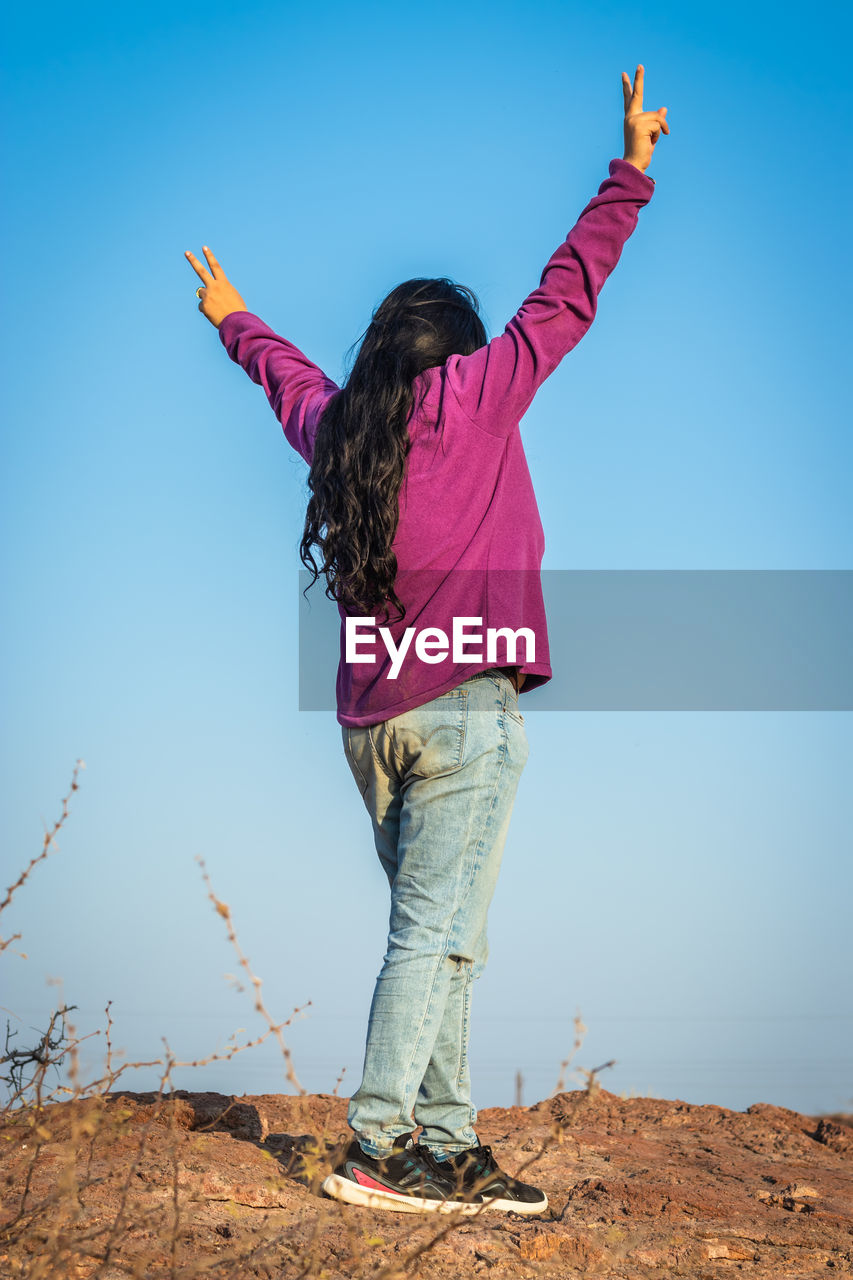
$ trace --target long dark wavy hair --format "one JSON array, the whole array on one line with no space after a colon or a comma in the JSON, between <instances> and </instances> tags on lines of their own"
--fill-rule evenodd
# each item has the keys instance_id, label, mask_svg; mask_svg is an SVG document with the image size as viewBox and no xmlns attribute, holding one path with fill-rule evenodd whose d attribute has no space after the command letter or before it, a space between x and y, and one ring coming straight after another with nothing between
<instances>
[{"instance_id":1,"label":"long dark wavy hair","mask_svg":"<svg viewBox=\"0 0 853 1280\"><path fill-rule=\"evenodd\" d=\"M380 605L387 621L389 600L402 619L407 612L394 587L398 565L392 546L399 520L398 498L411 443L406 426L414 408L414 381L424 370L443 365L452 354L470 355L488 341L475 292L445 277L411 279L396 285L375 310L370 324L348 353L361 343L356 359L342 389L330 398L319 425L307 484L311 492L299 551L302 563L314 574L308 589L324 574L326 578L325 596L339 602L347 612L372 615ZM311 547L318 547L323 560L318 569Z\"/></svg>"}]
</instances>

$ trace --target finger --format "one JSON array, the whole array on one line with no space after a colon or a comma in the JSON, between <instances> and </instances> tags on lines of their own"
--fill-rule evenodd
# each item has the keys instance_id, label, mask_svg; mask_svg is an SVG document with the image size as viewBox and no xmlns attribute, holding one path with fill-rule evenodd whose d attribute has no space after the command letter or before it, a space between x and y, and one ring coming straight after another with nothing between
<instances>
[{"instance_id":1,"label":"finger","mask_svg":"<svg viewBox=\"0 0 853 1280\"><path fill-rule=\"evenodd\" d=\"M632 99L632 104L635 109L641 110L642 106L644 77L644 68L642 64L638 64L635 75Z\"/></svg>"},{"instance_id":2,"label":"finger","mask_svg":"<svg viewBox=\"0 0 853 1280\"><path fill-rule=\"evenodd\" d=\"M662 124L666 124L666 115L667 107L656 111L647 111L640 113L632 113L632 124L636 127L640 127L644 122L643 117L649 122L653 121Z\"/></svg>"},{"instance_id":3,"label":"finger","mask_svg":"<svg viewBox=\"0 0 853 1280\"><path fill-rule=\"evenodd\" d=\"M632 91L630 79L626 72L621 72L624 105L626 114L630 103Z\"/></svg>"},{"instance_id":4,"label":"finger","mask_svg":"<svg viewBox=\"0 0 853 1280\"><path fill-rule=\"evenodd\" d=\"M205 285L209 285L213 283L213 279L195 256L189 251L185 251L185 255L194 269L203 281Z\"/></svg>"},{"instance_id":5,"label":"finger","mask_svg":"<svg viewBox=\"0 0 853 1280\"><path fill-rule=\"evenodd\" d=\"M225 274L220 265L208 246L202 246L208 263L215 279L225 278Z\"/></svg>"}]
</instances>

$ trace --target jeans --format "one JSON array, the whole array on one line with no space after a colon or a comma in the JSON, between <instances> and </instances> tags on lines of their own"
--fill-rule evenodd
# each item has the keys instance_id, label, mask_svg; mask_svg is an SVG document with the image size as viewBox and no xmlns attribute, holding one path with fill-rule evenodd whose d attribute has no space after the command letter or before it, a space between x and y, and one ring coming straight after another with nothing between
<instances>
[{"instance_id":1,"label":"jeans","mask_svg":"<svg viewBox=\"0 0 853 1280\"><path fill-rule=\"evenodd\" d=\"M361 1086L350 1100L347 1120L365 1152L378 1158L389 1151L395 1138L423 1126L420 1140L440 1159L477 1145L476 1112L471 1100L468 1049L472 981L481 975L488 955L487 912L494 893L518 783L530 750L515 688L508 675L493 668L479 673L434 700L369 727L341 727L346 758L372 821L376 849L392 889L388 944L371 1003Z\"/></svg>"}]
</instances>

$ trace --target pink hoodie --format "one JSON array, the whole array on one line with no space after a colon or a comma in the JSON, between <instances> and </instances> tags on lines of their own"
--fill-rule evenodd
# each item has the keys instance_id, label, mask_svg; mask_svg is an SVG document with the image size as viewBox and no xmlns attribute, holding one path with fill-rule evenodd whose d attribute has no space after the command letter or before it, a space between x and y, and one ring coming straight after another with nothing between
<instances>
[{"instance_id":1,"label":"pink hoodie","mask_svg":"<svg viewBox=\"0 0 853 1280\"><path fill-rule=\"evenodd\" d=\"M540 568L544 550L544 534L518 425L538 389L592 325L599 294L654 190L654 180L623 159L612 159L608 176L544 268L538 288L527 297L502 333L469 356L451 355L443 366L428 369L414 381L415 405L408 426L412 444L399 497L400 517L393 546L398 562L396 589L407 610L403 620L359 625L356 653L368 661L347 660L346 612L338 605L341 622L340 658L336 686L338 722L348 726L371 725L427 702L488 667L516 664L526 676L522 695L552 678ZM290 443L310 465L319 421L327 401L340 388L288 340L274 333L257 315L238 311L225 316L218 333L229 355L264 391ZM500 635L493 653L487 648L488 630L522 631L515 654ZM312 590L323 593L322 576Z\"/></svg>"}]
</instances>

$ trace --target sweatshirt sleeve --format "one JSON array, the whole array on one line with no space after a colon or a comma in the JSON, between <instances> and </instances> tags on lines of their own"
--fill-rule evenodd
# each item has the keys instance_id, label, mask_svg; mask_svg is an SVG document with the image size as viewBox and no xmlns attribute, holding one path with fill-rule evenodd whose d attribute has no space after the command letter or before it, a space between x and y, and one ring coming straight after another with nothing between
<instances>
[{"instance_id":1,"label":"sweatshirt sleeve","mask_svg":"<svg viewBox=\"0 0 853 1280\"><path fill-rule=\"evenodd\" d=\"M640 208L651 199L655 181L624 159L612 159L609 165L609 177L601 184L597 195L587 204L570 233L546 264L537 289L529 295L501 334L469 356L452 355L445 365L447 382L468 418L485 430L501 436L510 432L527 410L538 388L590 328L596 313L597 298L603 284L616 265L624 244L636 227Z\"/></svg>"},{"instance_id":2,"label":"sweatshirt sleeve","mask_svg":"<svg viewBox=\"0 0 853 1280\"><path fill-rule=\"evenodd\" d=\"M247 311L236 311L228 314L221 322L218 331L220 339L231 359L242 367L252 380L263 387L272 408L281 423L287 440L310 465L321 407L330 396L340 389L324 372L290 341L278 335L255 314Z\"/></svg>"}]
</instances>

